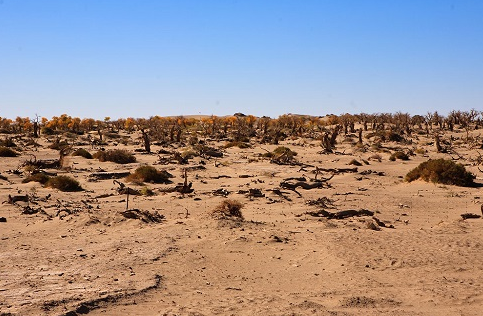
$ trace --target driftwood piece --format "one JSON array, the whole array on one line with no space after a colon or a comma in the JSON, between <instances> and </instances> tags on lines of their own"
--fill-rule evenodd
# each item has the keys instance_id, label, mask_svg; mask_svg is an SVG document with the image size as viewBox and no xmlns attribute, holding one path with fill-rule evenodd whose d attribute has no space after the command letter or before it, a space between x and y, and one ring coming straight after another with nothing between
<instances>
[{"instance_id":1,"label":"driftwood piece","mask_svg":"<svg viewBox=\"0 0 483 316\"><path fill-rule=\"evenodd\" d=\"M113 180L113 183L119 185L119 187L116 191L120 194L135 195L141 195L141 193L139 191L126 186L125 184L116 180Z\"/></svg>"},{"instance_id":2,"label":"driftwood piece","mask_svg":"<svg viewBox=\"0 0 483 316\"><path fill-rule=\"evenodd\" d=\"M365 209L355 210L345 210L337 212L329 212L323 209L313 212L307 212L309 215L317 217L325 217L329 219L343 219L351 217L369 216L373 216L374 212Z\"/></svg>"},{"instance_id":3,"label":"driftwood piece","mask_svg":"<svg viewBox=\"0 0 483 316\"><path fill-rule=\"evenodd\" d=\"M283 180L280 184L280 188L281 186L282 188L292 190L292 191L300 187L306 190L314 189L315 188L319 188L323 187L324 183L325 182L317 182L309 183L301 181L295 182L296 183L283 182Z\"/></svg>"},{"instance_id":4,"label":"driftwood piece","mask_svg":"<svg viewBox=\"0 0 483 316\"><path fill-rule=\"evenodd\" d=\"M92 178L96 180L105 180L120 179L128 176L129 174L130 176L130 172L126 171L127 172L96 172L89 175L89 178Z\"/></svg>"}]
</instances>

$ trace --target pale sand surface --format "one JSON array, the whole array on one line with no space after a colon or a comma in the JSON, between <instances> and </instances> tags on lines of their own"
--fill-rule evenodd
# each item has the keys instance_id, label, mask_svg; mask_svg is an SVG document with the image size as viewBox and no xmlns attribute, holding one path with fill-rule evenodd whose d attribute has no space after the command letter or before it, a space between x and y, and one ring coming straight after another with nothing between
<instances>
[{"instance_id":1,"label":"pale sand surface","mask_svg":"<svg viewBox=\"0 0 483 316\"><path fill-rule=\"evenodd\" d=\"M428 153L411 156L409 161L389 161L389 153L380 153L382 162L371 160L353 172L335 174L326 187L307 190L297 188L301 196L284 188L288 201L269 190L280 188L281 180L290 177L314 178L316 168L274 164L259 155L278 146L253 143L253 148L244 149L234 148L223 149L224 157L216 159L193 158L188 165L159 164L158 154L135 153L138 162L125 165L68 156L69 171L50 170L75 177L86 191L65 192L43 187L37 183L21 183L24 176L8 173L33 154L39 159L58 159L58 151L47 148L48 144L44 138L39 139L40 148L26 147L17 158L1 158L0 171L8 180L0 180L0 200L6 202L8 195L29 194L38 197L36 204L29 204L46 212L32 215L21 214L26 202L1 204L0 215L8 220L0 225L0 315L199 315L483 315L483 219L462 220L461 213L480 213L480 188L434 184L421 181L410 183L402 181L407 172L429 158L452 158L447 154L437 153L428 137L420 136L412 144L382 143L386 147L425 148ZM137 219L126 219L120 212L126 209L126 196L116 194L117 185L111 180L89 181L89 175L100 167L107 171L132 171L140 165L148 164L173 173L175 184L183 182L183 167L198 166L203 159L206 169L188 172L188 181L192 182L193 194L165 193L158 190L174 185L147 184L157 195L129 197L129 208L157 212L166 218L162 223L147 223ZM371 149L363 153L347 141L337 144L337 154L321 154L319 142L298 138L280 143L297 152L296 161L323 168L353 168L348 163L353 159L366 160L376 152ZM333 201L331 212L352 209L374 210L376 218L395 228L367 229L368 215L338 220L311 216L307 212L321 208L306 202L325 197ZM244 222L215 219L211 212L225 197L213 195L213 191L221 188L230 191L228 198L243 202ZM483 183L481 173L471 160L478 156L477 150L463 143L453 146L463 158L458 160L477 176L476 183ZM249 197L238 190L261 189L266 197ZM105 148L137 149L141 144L117 145L112 144ZM226 142L207 141L210 146L222 147ZM163 149L183 151L187 148L176 146ZM319 177L328 178L332 174L324 171ZM160 150L160 146L153 145L153 152ZM454 137L464 137L464 133L455 133ZM90 146L81 146L94 153ZM375 172L362 175L367 169Z\"/></svg>"}]
</instances>

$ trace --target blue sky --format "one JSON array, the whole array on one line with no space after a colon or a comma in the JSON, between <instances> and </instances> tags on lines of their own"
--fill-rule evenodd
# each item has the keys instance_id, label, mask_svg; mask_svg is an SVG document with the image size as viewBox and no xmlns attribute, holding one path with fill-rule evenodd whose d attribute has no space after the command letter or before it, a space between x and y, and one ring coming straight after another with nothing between
<instances>
[{"instance_id":1,"label":"blue sky","mask_svg":"<svg viewBox=\"0 0 483 316\"><path fill-rule=\"evenodd\" d=\"M230 115L236 112L275 117L288 113L317 115L351 113L405 112L421 114L436 110L443 114L453 110L483 109L483 1L477 0L352 0L170 0L125 1L121 0L0 0L0 116L12 118L19 116L52 116L66 113L72 116L100 118L139 117L200 114Z\"/></svg>"}]
</instances>

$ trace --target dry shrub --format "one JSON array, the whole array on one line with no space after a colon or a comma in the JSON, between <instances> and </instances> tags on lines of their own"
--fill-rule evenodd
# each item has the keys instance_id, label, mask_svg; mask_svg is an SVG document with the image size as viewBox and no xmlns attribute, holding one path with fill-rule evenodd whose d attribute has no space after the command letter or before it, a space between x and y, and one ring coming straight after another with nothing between
<instances>
[{"instance_id":1,"label":"dry shrub","mask_svg":"<svg viewBox=\"0 0 483 316\"><path fill-rule=\"evenodd\" d=\"M10 138L6 137L8 138L3 139L5 140L0 140L0 146L9 147L17 147L17 146L14 141Z\"/></svg>"},{"instance_id":2,"label":"dry shrub","mask_svg":"<svg viewBox=\"0 0 483 316\"><path fill-rule=\"evenodd\" d=\"M427 153L427 152L428 151L423 148L417 148L415 151L416 155L417 154L423 155Z\"/></svg>"},{"instance_id":3,"label":"dry shrub","mask_svg":"<svg viewBox=\"0 0 483 316\"><path fill-rule=\"evenodd\" d=\"M22 180L22 183L37 182L41 183L42 184L46 184L50 178L49 176L41 172L39 172L34 174L33 174Z\"/></svg>"},{"instance_id":4,"label":"dry shrub","mask_svg":"<svg viewBox=\"0 0 483 316\"><path fill-rule=\"evenodd\" d=\"M224 146L224 148L239 147L237 148L244 149L253 147L249 144L250 143L239 141L230 141L232 142L227 142Z\"/></svg>"},{"instance_id":5,"label":"dry shrub","mask_svg":"<svg viewBox=\"0 0 483 316\"><path fill-rule=\"evenodd\" d=\"M155 168L151 166L145 165L146 166L141 166L136 169L134 173L133 173L127 177L127 181L140 183L144 182L161 183L173 183L168 179L173 177L171 174L164 170L160 171Z\"/></svg>"},{"instance_id":6,"label":"dry shrub","mask_svg":"<svg viewBox=\"0 0 483 316\"><path fill-rule=\"evenodd\" d=\"M298 153L294 151L293 151L289 148L284 146L280 146L271 152L269 152L265 153L261 156L269 158L276 159L284 158L284 160L292 160Z\"/></svg>"},{"instance_id":7,"label":"dry shrub","mask_svg":"<svg viewBox=\"0 0 483 316\"><path fill-rule=\"evenodd\" d=\"M395 161L396 159L405 160L409 160L409 156L405 153L401 151L397 151L392 154L391 155L389 158L390 161Z\"/></svg>"},{"instance_id":8,"label":"dry shrub","mask_svg":"<svg viewBox=\"0 0 483 316\"><path fill-rule=\"evenodd\" d=\"M353 159L348 163L349 165L362 166L362 163L356 160L357 159Z\"/></svg>"},{"instance_id":9,"label":"dry shrub","mask_svg":"<svg viewBox=\"0 0 483 316\"><path fill-rule=\"evenodd\" d=\"M48 146L48 148L56 150L61 150L69 146L68 142L67 142L64 140L56 139L52 144Z\"/></svg>"},{"instance_id":10,"label":"dry shrub","mask_svg":"<svg viewBox=\"0 0 483 316\"><path fill-rule=\"evenodd\" d=\"M83 157L87 159L92 159L93 157L87 150L83 148L80 148L76 150L72 153L72 156L79 156Z\"/></svg>"},{"instance_id":11,"label":"dry shrub","mask_svg":"<svg viewBox=\"0 0 483 316\"><path fill-rule=\"evenodd\" d=\"M230 199L226 199L221 202L213 211L213 215L220 218L231 219L239 219L243 220L243 216L241 210L243 206L243 205L240 201Z\"/></svg>"},{"instance_id":12,"label":"dry shrub","mask_svg":"<svg viewBox=\"0 0 483 316\"><path fill-rule=\"evenodd\" d=\"M132 163L136 162L136 159L134 155L126 150L115 149L113 150L101 150L94 154L93 158L99 159L99 161L103 162L107 161L114 162L120 164L125 164Z\"/></svg>"},{"instance_id":13,"label":"dry shrub","mask_svg":"<svg viewBox=\"0 0 483 316\"><path fill-rule=\"evenodd\" d=\"M471 172L466 171L465 167L461 164L457 164L451 160L443 159L437 159L435 160L431 159L422 163L417 167L412 170L405 176L405 180L409 182L419 179L422 179L429 182L453 185L462 186L473 186L475 177Z\"/></svg>"},{"instance_id":14,"label":"dry shrub","mask_svg":"<svg viewBox=\"0 0 483 316\"><path fill-rule=\"evenodd\" d=\"M4 146L0 146L0 157L15 157L19 155L17 152L9 148Z\"/></svg>"},{"instance_id":15,"label":"dry shrub","mask_svg":"<svg viewBox=\"0 0 483 316\"><path fill-rule=\"evenodd\" d=\"M382 160L382 156L376 153L376 154L371 155L368 159L369 160L377 160L379 162L383 161Z\"/></svg>"},{"instance_id":16,"label":"dry shrub","mask_svg":"<svg viewBox=\"0 0 483 316\"><path fill-rule=\"evenodd\" d=\"M78 181L68 176L61 175L59 176L53 177L49 179L46 183L46 187L49 187L57 189L64 192L82 191L83 189L80 185Z\"/></svg>"}]
</instances>

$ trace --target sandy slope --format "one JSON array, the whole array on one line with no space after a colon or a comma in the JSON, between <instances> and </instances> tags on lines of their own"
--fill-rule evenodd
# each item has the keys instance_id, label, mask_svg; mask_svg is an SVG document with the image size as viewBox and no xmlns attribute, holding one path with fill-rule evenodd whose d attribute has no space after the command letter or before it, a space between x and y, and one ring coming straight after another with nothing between
<instances>
[{"instance_id":1,"label":"sandy slope","mask_svg":"<svg viewBox=\"0 0 483 316\"><path fill-rule=\"evenodd\" d=\"M176 175L175 182L182 182L182 165L159 165L157 155L136 154L138 163L123 165L69 156L70 171L63 171L79 180L86 191L65 193L43 187L37 183L21 184L22 176L9 173L34 152L38 159L56 158L58 154L42 140L36 152L32 146L16 158L2 158L0 173L9 180L0 180L0 199L4 202L9 194L28 193L38 198L35 207L46 212L28 215L20 213L27 203L1 204L0 215L8 220L0 225L0 315L232 315L481 315L483 311L483 219L462 220L460 213L480 213L480 188L465 188L420 182L406 183L401 179L407 172L430 157L448 157L427 146L428 156L415 155L408 161L388 161L389 153L381 153L382 162L371 160L369 165L359 166L357 172L337 173L324 188L298 191L301 196L287 189L286 200L269 190L279 188L281 179L292 177L314 178L314 168L273 164L258 155L276 146L255 144L251 149L228 148L221 159L204 159L206 170L191 171L188 175L195 191L191 194L159 192L167 185L146 184L158 194L151 197L130 197L130 208L155 211L165 216L163 223L148 223L135 219L127 219L119 213L126 209L126 195L117 195L113 180L90 181L88 175L100 167L108 171L133 170L141 164L150 164ZM297 161L324 168L349 168L348 161L368 159L375 151L360 152L347 141L337 146L337 151L344 154L320 154L319 143L298 139L282 143L298 152ZM395 228L368 229L366 216L339 220L310 216L307 211L317 211L319 207L306 202L327 196L333 203L327 210L367 209L374 211L376 218ZM243 202L245 222L214 219L210 212L226 197L213 195L213 191L222 188L231 192L227 197ZM238 191L259 188L266 197L250 197ZM457 151L468 160L477 154L462 144ZM421 137L406 148L424 147L428 140ZM188 166L200 165L201 158L195 157ZM468 169L480 176L477 166L468 165ZM134 151L140 145L118 146ZM386 146L402 146L389 142ZM211 143L219 147L225 143Z\"/></svg>"}]
</instances>

